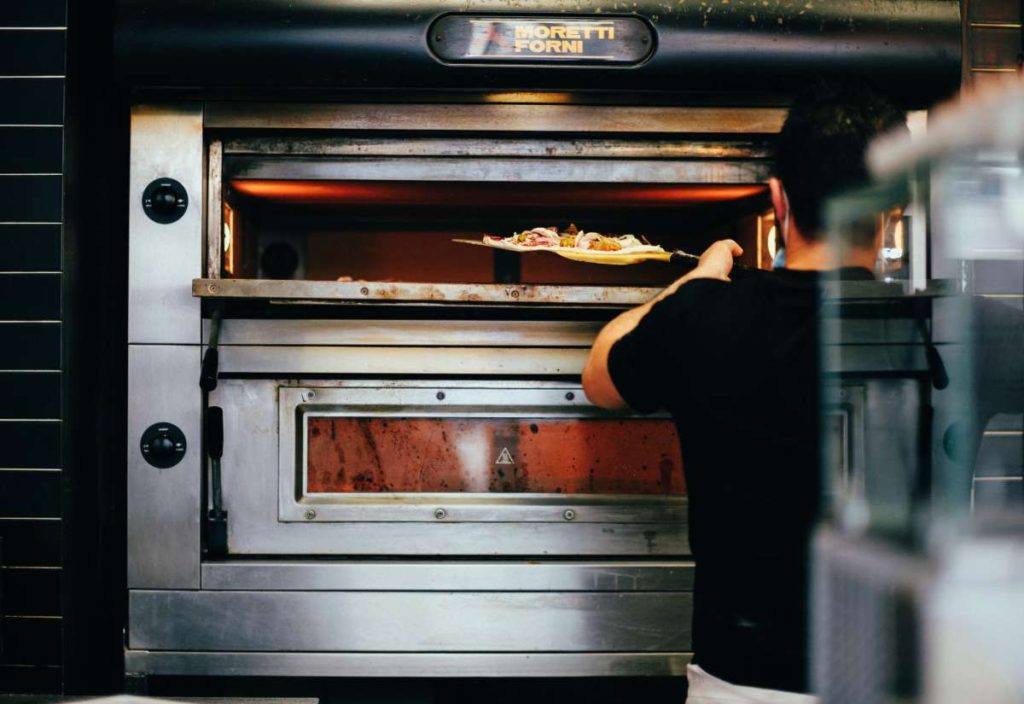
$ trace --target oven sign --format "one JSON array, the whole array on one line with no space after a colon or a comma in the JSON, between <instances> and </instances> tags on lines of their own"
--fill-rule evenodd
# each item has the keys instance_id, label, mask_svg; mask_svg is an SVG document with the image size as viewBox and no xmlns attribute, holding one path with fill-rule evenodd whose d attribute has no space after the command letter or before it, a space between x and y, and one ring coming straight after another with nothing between
<instances>
[{"instance_id":1,"label":"oven sign","mask_svg":"<svg viewBox=\"0 0 1024 704\"><path fill-rule=\"evenodd\" d=\"M637 17L581 18L540 18L536 17L447 15L436 21L429 30L428 42L431 49L442 61L453 63L580 63L636 65L647 59L653 50L654 41L652 30L646 22Z\"/></svg>"}]
</instances>

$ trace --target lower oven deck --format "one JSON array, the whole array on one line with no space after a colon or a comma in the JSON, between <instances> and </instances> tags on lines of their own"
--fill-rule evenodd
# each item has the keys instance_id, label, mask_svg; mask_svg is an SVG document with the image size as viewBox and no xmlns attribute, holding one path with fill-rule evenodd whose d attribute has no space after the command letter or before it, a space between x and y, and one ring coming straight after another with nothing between
<instances>
[{"instance_id":1,"label":"lower oven deck","mask_svg":"<svg viewBox=\"0 0 1024 704\"><path fill-rule=\"evenodd\" d=\"M686 536L685 484L671 420L612 416L589 406L576 377L599 322L518 320L452 321L444 332L429 320L227 319L222 322L219 383L205 402L224 410L223 495L227 518L227 553L211 554L204 514L192 512L187 526L161 535L135 535L131 542L127 671L142 674L423 677L682 675L689 658L693 573ZM204 346L135 345L130 348L131 432L136 435L168 414L186 419L185 436L199 438L204 401L197 383ZM209 462L195 476L169 469L130 472L133 525L186 505L209 506ZM492 374L502 357L514 358L503 379ZM416 378L394 378L396 369L417 369ZM163 480L171 476L178 488L168 492ZM417 460L434 471L414 471ZM638 442L632 453L618 446Z\"/></svg>"}]
</instances>

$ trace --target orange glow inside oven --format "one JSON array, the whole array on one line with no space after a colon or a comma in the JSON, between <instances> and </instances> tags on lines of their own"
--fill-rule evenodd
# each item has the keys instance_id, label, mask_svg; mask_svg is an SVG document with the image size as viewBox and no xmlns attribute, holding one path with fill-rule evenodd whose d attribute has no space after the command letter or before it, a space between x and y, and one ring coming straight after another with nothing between
<instances>
[{"instance_id":1,"label":"orange glow inside oven","mask_svg":"<svg viewBox=\"0 0 1024 704\"><path fill-rule=\"evenodd\" d=\"M686 491L677 432L670 419L546 419L496 418L363 418L307 416L306 459L306 489L308 493L391 492L683 495Z\"/></svg>"},{"instance_id":2,"label":"orange glow inside oven","mask_svg":"<svg viewBox=\"0 0 1024 704\"><path fill-rule=\"evenodd\" d=\"M491 203L507 206L536 206L573 204L578 207L677 206L692 203L707 203L737 200L764 193L767 187L761 185L696 185L650 184L477 183L349 181L268 180L236 179L230 184L236 194L281 204L334 205L437 205L476 206Z\"/></svg>"}]
</instances>

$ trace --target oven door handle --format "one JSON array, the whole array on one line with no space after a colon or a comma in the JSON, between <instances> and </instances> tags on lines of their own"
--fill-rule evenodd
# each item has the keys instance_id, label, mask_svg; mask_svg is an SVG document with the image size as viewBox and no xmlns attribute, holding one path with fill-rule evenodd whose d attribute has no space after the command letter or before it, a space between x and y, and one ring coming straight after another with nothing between
<instances>
[{"instance_id":1,"label":"oven door handle","mask_svg":"<svg viewBox=\"0 0 1024 704\"><path fill-rule=\"evenodd\" d=\"M224 443L223 410L217 406L209 406L206 410L204 422L204 442L205 450L209 458L211 507L208 513L208 525L206 547L206 553L215 556L224 556L227 552L227 512L223 508L221 469L221 461Z\"/></svg>"},{"instance_id":2,"label":"oven door handle","mask_svg":"<svg viewBox=\"0 0 1024 704\"><path fill-rule=\"evenodd\" d=\"M202 390L208 393L216 389L219 366L219 355L218 348L222 314L219 308L213 311L210 321L210 333L208 347L202 359L199 385Z\"/></svg>"}]
</instances>

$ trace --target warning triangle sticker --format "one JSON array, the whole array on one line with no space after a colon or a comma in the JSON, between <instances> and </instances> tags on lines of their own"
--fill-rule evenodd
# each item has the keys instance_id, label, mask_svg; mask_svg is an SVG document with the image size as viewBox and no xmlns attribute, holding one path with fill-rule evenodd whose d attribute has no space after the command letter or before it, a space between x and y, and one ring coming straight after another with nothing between
<instances>
[{"instance_id":1,"label":"warning triangle sticker","mask_svg":"<svg viewBox=\"0 0 1024 704\"><path fill-rule=\"evenodd\" d=\"M506 464L511 465L515 464L513 457L511 453L507 447L503 447L500 452L494 464Z\"/></svg>"}]
</instances>

